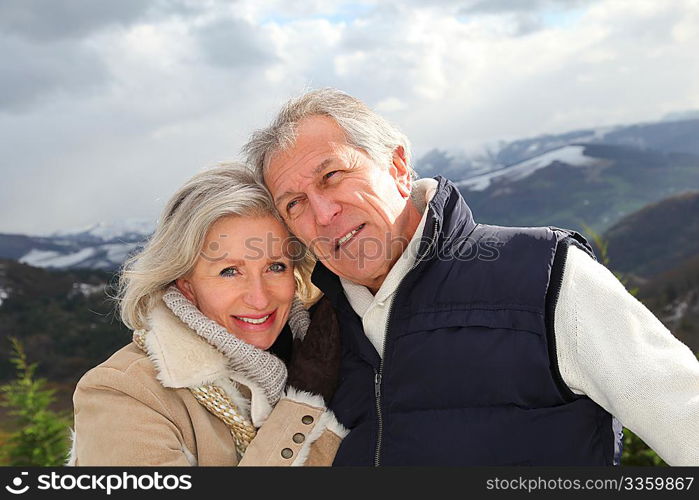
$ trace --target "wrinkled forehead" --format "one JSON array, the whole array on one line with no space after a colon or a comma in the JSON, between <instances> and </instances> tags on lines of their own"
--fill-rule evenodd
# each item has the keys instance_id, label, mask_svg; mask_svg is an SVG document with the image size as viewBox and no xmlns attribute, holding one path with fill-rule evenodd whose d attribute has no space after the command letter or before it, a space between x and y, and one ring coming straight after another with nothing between
<instances>
[{"instance_id":1,"label":"wrinkled forehead","mask_svg":"<svg viewBox=\"0 0 699 500\"><path fill-rule=\"evenodd\" d=\"M338 146L352 146L348 143L346 135L334 119L321 115L314 115L299 121L293 129L293 133L280 133L277 147L269 152L264 158L263 167L263 182L275 197L279 195L277 191L280 184L292 183L299 176L306 177L310 176L322 166L337 150Z\"/></svg>"},{"instance_id":2,"label":"wrinkled forehead","mask_svg":"<svg viewBox=\"0 0 699 500\"><path fill-rule=\"evenodd\" d=\"M270 149L264 157L262 168L265 174L276 157L294 151L299 146L305 149L309 147L318 147L328 143L351 145L346 133L333 117L325 115L311 115L294 122L286 123L275 131L275 146Z\"/></svg>"}]
</instances>

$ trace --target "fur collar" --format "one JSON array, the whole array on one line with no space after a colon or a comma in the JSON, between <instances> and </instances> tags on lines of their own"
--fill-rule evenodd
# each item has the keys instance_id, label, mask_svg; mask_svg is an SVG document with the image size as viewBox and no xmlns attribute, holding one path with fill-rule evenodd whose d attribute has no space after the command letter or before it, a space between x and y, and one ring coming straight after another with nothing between
<instances>
[{"instance_id":1,"label":"fur collar","mask_svg":"<svg viewBox=\"0 0 699 500\"><path fill-rule=\"evenodd\" d=\"M150 330L145 337L149 357L153 362L156 368L158 379L164 387L175 388L193 387L210 384L220 379L230 375L225 356L190 329L160 301L151 311L150 318Z\"/></svg>"},{"instance_id":2,"label":"fur collar","mask_svg":"<svg viewBox=\"0 0 699 500\"><path fill-rule=\"evenodd\" d=\"M264 422L271 411L271 407L259 386L228 367L228 361L226 357L188 327L161 301L151 309L149 324L150 328L144 338L148 356L155 366L158 381L166 388L191 388L204 385L217 385L225 391L240 410L251 417L254 425L259 426ZM245 398L231 380L247 387L251 394L251 399Z\"/></svg>"}]
</instances>

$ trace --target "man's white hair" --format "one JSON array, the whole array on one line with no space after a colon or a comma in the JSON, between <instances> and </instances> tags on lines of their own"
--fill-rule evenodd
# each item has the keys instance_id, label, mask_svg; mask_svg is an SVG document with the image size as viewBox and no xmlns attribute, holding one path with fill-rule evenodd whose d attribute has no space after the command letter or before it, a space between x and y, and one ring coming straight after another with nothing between
<instances>
[{"instance_id":1,"label":"man's white hair","mask_svg":"<svg viewBox=\"0 0 699 500\"><path fill-rule=\"evenodd\" d=\"M374 161L383 166L390 165L394 151L399 147L403 148L406 163L413 178L418 177L411 165L410 143L406 136L382 117L373 111L360 100L334 88L324 88L308 91L299 97L289 100L282 108L272 123L268 127L255 131L243 149L243 153L247 158L247 163L254 168L257 178L264 183L263 175L273 155L291 148L295 143L298 124L305 118L313 116L326 116L332 118L344 133L348 144L367 153Z\"/></svg>"}]
</instances>

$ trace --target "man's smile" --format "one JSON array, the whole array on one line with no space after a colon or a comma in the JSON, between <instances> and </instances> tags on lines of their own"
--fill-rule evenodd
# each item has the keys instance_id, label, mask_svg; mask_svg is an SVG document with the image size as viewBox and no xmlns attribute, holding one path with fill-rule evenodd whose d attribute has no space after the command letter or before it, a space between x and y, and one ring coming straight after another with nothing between
<instances>
[{"instance_id":1,"label":"man's smile","mask_svg":"<svg viewBox=\"0 0 699 500\"><path fill-rule=\"evenodd\" d=\"M335 251L339 250L341 246L342 246L350 240L364 228L366 224L364 222L337 240L335 244Z\"/></svg>"}]
</instances>

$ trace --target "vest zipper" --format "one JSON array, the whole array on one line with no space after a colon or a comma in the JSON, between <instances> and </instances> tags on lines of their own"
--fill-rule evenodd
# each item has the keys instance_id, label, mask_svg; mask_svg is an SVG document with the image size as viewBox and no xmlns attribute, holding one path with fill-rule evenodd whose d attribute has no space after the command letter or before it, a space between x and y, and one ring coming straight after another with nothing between
<instances>
[{"instance_id":1,"label":"vest zipper","mask_svg":"<svg viewBox=\"0 0 699 500\"><path fill-rule=\"evenodd\" d=\"M545 315L545 324L549 355L550 362L552 366L552 375L557 386L563 398L567 401L573 401L579 398L568 386L563 379L558 362L554 318L555 320L555 309L559 299L563 281L563 276L566 265L569 248L570 244L563 240L557 244L556 252L554 256L550 278L549 289L546 294Z\"/></svg>"},{"instance_id":2,"label":"vest zipper","mask_svg":"<svg viewBox=\"0 0 699 500\"><path fill-rule=\"evenodd\" d=\"M411 272L422 260L416 259L415 263L408 271L398 285L389 309L386 331L382 343L381 359L379 365L378 371L375 371L374 383L376 404L378 428L374 465L376 467L380 466L380 455L382 442L383 426L383 419L381 407L381 387L386 345L386 341L390 330L390 326L392 322L393 310L394 304L407 274ZM438 227L438 223L435 219L434 224L433 236L425 253L428 254L436 239Z\"/></svg>"},{"instance_id":3,"label":"vest zipper","mask_svg":"<svg viewBox=\"0 0 699 500\"><path fill-rule=\"evenodd\" d=\"M383 362L382 360L379 365L379 370L375 372L375 380L374 378L375 390L376 406L378 422L377 445L376 445L374 466L378 467L380 464L380 453L383 429L383 423L381 409L381 385ZM385 348L385 341L384 346Z\"/></svg>"}]
</instances>

